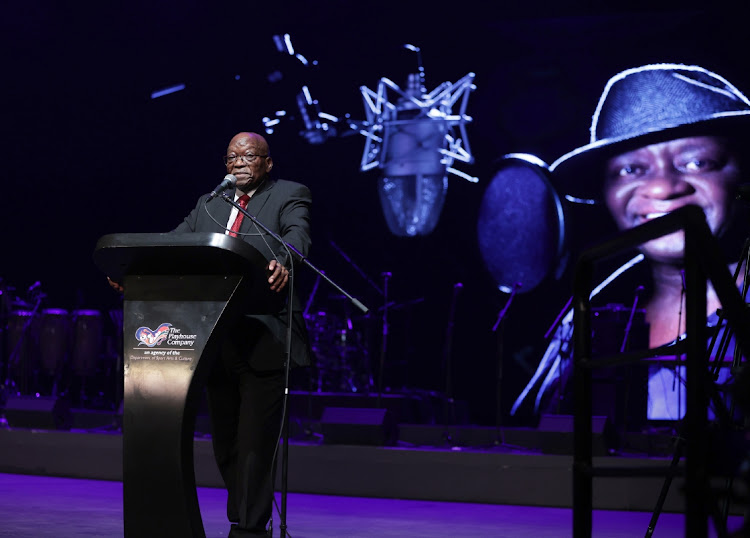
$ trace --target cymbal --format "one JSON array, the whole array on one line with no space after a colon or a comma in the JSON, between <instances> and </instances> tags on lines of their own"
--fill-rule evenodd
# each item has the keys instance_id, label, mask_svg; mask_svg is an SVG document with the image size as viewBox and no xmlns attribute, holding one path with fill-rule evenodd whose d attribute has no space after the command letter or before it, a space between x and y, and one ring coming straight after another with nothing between
<instances>
[{"instance_id":1,"label":"cymbal","mask_svg":"<svg viewBox=\"0 0 750 538\"><path fill-rule=\"evenodd\" d=\"M9 303L12 308L17 309L31 309L32 305L29 303L17 297L16 297L12 299L11 299Z\"/></svg>"}]
</instances>

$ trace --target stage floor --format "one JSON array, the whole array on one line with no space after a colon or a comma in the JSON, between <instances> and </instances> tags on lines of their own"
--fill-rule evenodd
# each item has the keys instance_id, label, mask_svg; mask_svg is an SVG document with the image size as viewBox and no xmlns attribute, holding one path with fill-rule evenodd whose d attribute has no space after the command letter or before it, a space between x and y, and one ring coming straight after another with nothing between
<instances>
[{"instance_id":1,"label":"stage floor","mask_svg":"<svg viewBox=\"0 0 750 538\"><path fill-rule=\"evenodd\" d=\"M398 441L388 447L327 443L323 423L308 423L310 434L293 420L289 446L289 482L288 531L293 538L323 536L364 537L505 537L564 537L572 535L572 434L568 428L528 429L398 424ZM123 536L122 507L122 433L112 426L116 417L83 414L75 420L87 429L58 430L0 427L0 537L52 537ZM667 436L651 433L640 436L629 444L640 449L631 453L607 451L601 435L594 438L594 466L632 468L625 476L594 479L593 537L644 536L664 480L660 476L638 477L637 468L666 469L670 460ZM194 440L194 468L206 536L226 536L225 496L213 457L210 439L198 433ZM684 480L677 476L670 487L654 537L684 536ZM743 507L735 503L730 506L730 530L740 527Z\"/></svg>"},{"instance_id":2,"label":"stage floor","mask_svg":"<svg viewBox=\"0 0 750 538\"><path fill-rule=\"evenodd\" d=\"M453 441L483 440L479 444L471 442L437 444L444 429L402 425L400 437L413 442L399 441L395 446L371 446L324 443L321 438L291 439L289 445L289 491L294 493L351 497L382 498L564 508L572 508L572 456L563 450L550 454L528 447L540 444L540 432L504 429L503 437L508 445L494 446L484 436L490 432L486 429L468 428L453 431ZM123 443L120 431L40 430L17 428L0 428L0 473L38 475L100 480L122 481ZM601 477L594 481L594 509L605 510L652 511L665 478L637 476L633 474L623 477ZM215 463L210 438L196 436L193 449L196 486L215 488L223 486ZM662 469L669 467L669 458L642 455L629 457L601 456L594 458L594 465ZM683 480L678 476L670 488L664 506L664 512L681 512L685 506ZM570 433L563 433L561 438L550 446L554 448L566 448L572 438Z\"/></svg>"},{"instance_id":3,"label":"stage floor","mask_svg":"<svg viewBox=\"0 0 750 538\"><path fill-rule=\"evenodd\" d=\"M570 509L558 508L367 498L290 493L288 497L287 525L289 534L295 538L339 537L464 538L471 536L529 538L559 538L571 535L572 513ZM19 538L35 538L122 537L122 482L25 475L0 474L0 536ZM645 535L651 513L596 510L593 515L593 536L604 538L628 538ZM207 537L222 537L229 533L224 513L225 495L221 488L198 488L200 506ZM662 513L654 533L655 538L685 537L684 516L672 513ZM729 529L735 529L742 523L739 517L731 516ZM277 518L274 536L279 536Z\"/></svg>"}]
</instances>

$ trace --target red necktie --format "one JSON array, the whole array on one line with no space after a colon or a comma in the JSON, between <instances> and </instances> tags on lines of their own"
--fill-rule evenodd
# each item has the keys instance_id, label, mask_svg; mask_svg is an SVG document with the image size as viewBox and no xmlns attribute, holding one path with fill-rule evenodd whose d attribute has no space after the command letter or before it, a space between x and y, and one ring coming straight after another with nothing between
<instances>
[{"instance_id":1,"label":"red necktie","mask_svg":"<svg viewBox=\"0 0 750 538\"><path fill-rule=\"evenodd\" d=\"M229 235L233 237L237 237L237 233L239 230L244 217L243 213L238 211L238 212L230 230ZM242 209L246 209L248 204L249 199L249 195L243 194L238 200L239 205Z\"/></svg>"}]
</instances>

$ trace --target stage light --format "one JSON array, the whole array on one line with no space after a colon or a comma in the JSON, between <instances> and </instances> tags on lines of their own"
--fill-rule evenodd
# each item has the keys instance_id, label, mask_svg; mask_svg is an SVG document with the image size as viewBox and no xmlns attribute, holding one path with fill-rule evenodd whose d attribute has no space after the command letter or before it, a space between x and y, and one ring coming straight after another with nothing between
<instances>
[{"instance_id":1,"label":"stage light","mask_svg":"<svg viewBox=\"0 0 750 538\"><path fill-rule=\"evenodd\" d=\"M152 92L151 99L157 99L157 98L184 90L187 86L184 84L179 84Z\"/></svg>"}]
</instances>

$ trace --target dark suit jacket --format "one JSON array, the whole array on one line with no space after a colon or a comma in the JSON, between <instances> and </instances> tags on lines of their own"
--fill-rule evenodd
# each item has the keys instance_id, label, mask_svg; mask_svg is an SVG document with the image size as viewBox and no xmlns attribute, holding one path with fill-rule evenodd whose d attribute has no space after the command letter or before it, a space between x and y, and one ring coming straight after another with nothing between
<instances>
[{"instance_id":1,"label":"dark suit jacket","mask_svg":"<svg viewBox=\"0 0 750 538\"><path fill-rule=\"evenodd\" d=\"M257 190L249 201L247 211L267 227L307 257L311 244L310 233L310 217L311 193L307 187L299 183L288 181L267 179ZM205 194L198 201L196 206L180 225L172 231L178 233L201 232L224 233L232 206L219 198L205 202ZM290 270L292 267L287 252L275 239L256 227L251 219L244 218L239 231L248 235L237 235L253 246L270 261L274 256ZM300 366L310 364L312 358L300 302L294 296L293 305L292 361ZM246 315L260 321L267 327L279 344L284 345L286 334L286 321L287 311L285 306L280 312L270 315ZM301 264L295 263L294 270L299 272Z\"/></svg>"}]
</instances>

